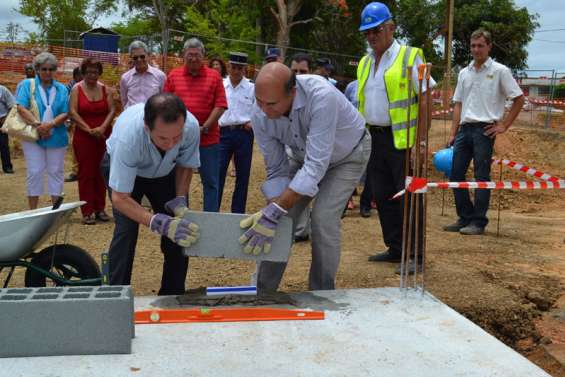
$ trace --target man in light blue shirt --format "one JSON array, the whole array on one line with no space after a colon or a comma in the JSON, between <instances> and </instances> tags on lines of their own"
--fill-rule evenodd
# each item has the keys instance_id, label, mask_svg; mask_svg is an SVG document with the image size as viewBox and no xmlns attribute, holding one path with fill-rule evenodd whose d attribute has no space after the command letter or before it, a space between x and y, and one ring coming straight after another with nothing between
<instances>
[{"instance_id":1,"label":"man in light blue shirt","mask_svg":"<svg viewBox=\"0 0 565 377\"><path fill-rule=\"evenodd\" d=\"M184 293L189 258L183 256L182 247L190 247L198 238L198 226L183 219L187 206L187 196L192 176L192 170L199 167L199 132L198 121L186 109L183 102L173 94L165 93L151 96L146 103L131 106L122 113L116 122L111 136L107 142L107 153L102 164L103 175L107 181L111 195L115 225L114 234L109 249L110 285L130 285L132 269L139 224L146 225L153 231L161 235L161 249L164 255L164 261L160 295L176 295ZM143 196L147 197L153 209L154 215L139 204Z\"/></svg>"},{"instance_id":2,"label":"man in light blue shirt","mask_svg":"<svg viewBox=\"0 0 565 377\"><path fill-rule=\"evenodd\" d=\"M262 186L262 192L270 204L253 216L253 225L248 221L241 225L251 226L240 241L246 242L248 251L258 253L273 239L280 216L286 214L294 218L315 198L311 214L312 260L309 277L309 290L335 289L335 280L340 258L341 215L344 207L365 168L370 155L370 137L365 131L365 121L359 113L339 91L325 79L316 75L305 75L295 76L289 68L280 63L270 63L262 68L257 78L255 94L257 106L251 120L257 142L264 156L267 172L266 182ZM257 278L257 289L264 291L277 290L287 263L263 262L258 265ZM294 157L289 161L284 148L289 147Z\"/></svg>"}]
</instances>

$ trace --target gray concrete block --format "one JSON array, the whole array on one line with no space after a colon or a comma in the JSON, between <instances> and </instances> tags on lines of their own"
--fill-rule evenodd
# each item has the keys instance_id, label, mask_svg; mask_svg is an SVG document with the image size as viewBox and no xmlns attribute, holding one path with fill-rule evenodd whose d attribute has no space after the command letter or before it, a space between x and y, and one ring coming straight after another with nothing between
<instances>
[{"instance_id":1,"label":"gray concrete block","mask_svg":"<svg viewBox=\"0 0 565 377\"><path fill-rule=\"evenodd\" d=\"M262 253L258 256L245 254L243 251L243 246L239 244L238 238L247 230L240 228L239 224L241 220L248 216L241 214L219 213L190 211L184 218L199 225L200 229L200 237L196 244L184 249L185 256L196 256L261 261L287 262L288 260L293 239L291 218L285 216L279 222L272 245L271 252L267 254Z\"/></svg>"},{"instance_id":2,"label":"gray concrete block","mask_svg":"<svg viewBox=\"0 0 565 377\"><path fill-rule=\"evenodd\" d=\"M134 335L133 296L130 286L115 286L87 287L78 287L14 288L0 290L0 357L54 356L59 355L131 354L131 340Z\"/></svg>"}]
</instances>

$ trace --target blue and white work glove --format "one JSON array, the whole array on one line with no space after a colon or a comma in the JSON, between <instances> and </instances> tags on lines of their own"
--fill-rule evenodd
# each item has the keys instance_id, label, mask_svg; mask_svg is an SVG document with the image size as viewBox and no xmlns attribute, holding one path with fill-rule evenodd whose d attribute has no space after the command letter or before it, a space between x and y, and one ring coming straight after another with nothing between
<instances>
[{"instance_id":1,"label":"blue and white work glove","mask_svg":"<svg viewBox=\"0 0 565 377\"><path fill-rule=\"evenodd\" d=\"M184 219L169 216L169 215L159 213L152 216L150 223L150 230L168 238L180 246L185 248L189 247L196 242L199 237L199 228L196 224Z\"/></svg>"},{"instance_id":2,"label":"blue and white work glove","mask_svg":"<svg viewBox=\"0 0 565 377\"><path fill-rule=\"evenodd\" d=\"M187 200L185 196L178 196L164 204L165 209L176 217L180 218L184 218L184 216L189 210L187 206Z\"/></svg>"},{"instance_id":3,"label":"blue and white work glove","mask_svg":"<svg viewBox=\"0 0 565 377\"><path fill-rule=\"evenodd\" d=\"M240 244L246 244L243 251L247 254L259 255L263 251L266 255L270 252L273 239L275 235L275 230L281 217L288 212L273 202L260 211L242 220L240 223L240 228L249 228L239 239Z\"/></svg>"}]
</instances>

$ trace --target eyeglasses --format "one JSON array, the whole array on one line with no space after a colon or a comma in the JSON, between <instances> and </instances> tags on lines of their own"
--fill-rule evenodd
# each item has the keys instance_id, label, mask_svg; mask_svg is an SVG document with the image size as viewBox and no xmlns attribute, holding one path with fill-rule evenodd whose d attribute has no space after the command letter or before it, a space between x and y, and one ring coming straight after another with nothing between
<instances>
[{"instance_id":1,"label":"eyeglasses","mask_svg":"<svg viewBox=\"0 0 565 377\"><path fill-rule=\"evenodd\" d=\"M365 36L367 36L370 34L374 34L376 35L381 33L385 28L384 26L380 26L375 28L369 29L363 32L364 37Z\"/></svg>"},{"instance_id":2,"label":"eyeglasses","mask_svg":"<svg viewBox=\"0 0 565 377\"><path fill-rule=\"evenodd\" d=\"M146 56L147 55L138 55L136 56L132 56L132 60L135 61L139 60L137 59L145 60Z\"/></svg>"},{"instance_id":3,"label":"eyeglasses","mask_svg":"<svg viewBox=\"0 0 565 377\"><path fill-rule=\"evenodd\" d=\"M41 66L40 71L45 72L50 71L48 72L52 72L56 71L57 68L53 67L48 68L46 67L42 67Z\"/></svg>"}]
</instances>

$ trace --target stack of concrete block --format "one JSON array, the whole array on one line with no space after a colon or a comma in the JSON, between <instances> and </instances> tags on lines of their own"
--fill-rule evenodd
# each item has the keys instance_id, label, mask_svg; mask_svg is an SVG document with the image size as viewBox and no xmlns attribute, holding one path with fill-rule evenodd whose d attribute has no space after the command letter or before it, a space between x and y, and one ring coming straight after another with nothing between
<instances>
[{"instance_id":1,"label":"stack of concrete block","mask_svg":"<svg viewBox=\"0 0 565 377\"><path fill-rule=\"evenodd\" d=\"M129 286L110 286L90 287L71 287L19 288L0 289L0 357L17 357L69 355L118 354L131 354L131 341L134 335L133 295Z\"/></svg>"}]
</instances>

